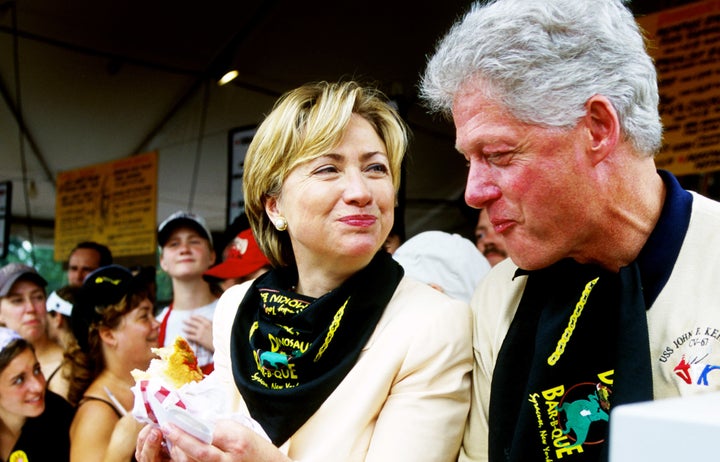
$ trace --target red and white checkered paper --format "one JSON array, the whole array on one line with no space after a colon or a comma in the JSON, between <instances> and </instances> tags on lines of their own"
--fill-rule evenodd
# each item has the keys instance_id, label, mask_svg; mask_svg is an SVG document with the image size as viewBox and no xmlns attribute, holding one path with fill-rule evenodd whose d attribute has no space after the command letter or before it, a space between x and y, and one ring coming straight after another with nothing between
<instances>
[{"instance_id":1,"label":"red and white checkered paper","mask_svg":"<svg viewBox=\"0 0 720 462\"><path fill-rule=\"evenodd\" d=\"M212 373L200 382L191 382L177 389L169 385L161 378L142 379L137 381L132 389L135 397L132 414L139 421L167 428L171 423L208 444L212 442L212 435L217 421L223 419L231 419L239 422L247 426L269 440L261 426L249 416L237 413L227 412L230 408L229 400L225 391L214 379Z\"/></svg>"}]
</instances>

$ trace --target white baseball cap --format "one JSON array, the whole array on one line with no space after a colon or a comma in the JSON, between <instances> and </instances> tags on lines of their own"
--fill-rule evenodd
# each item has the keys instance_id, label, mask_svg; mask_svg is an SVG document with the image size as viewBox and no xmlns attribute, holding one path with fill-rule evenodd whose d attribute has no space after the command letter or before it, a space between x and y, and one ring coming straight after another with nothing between
<instances>
[{"instance_id":1,"label":"white baseball cap","mask_svg":"<svg viewBox=\"0 0 720 462\"><path fill-rule=\"evenodd\" d=\"M56 291L53 291L48 297L46 303L46 308L48 313L53 311L61 313L62 315L70 317L72 313L73 304L65 300L58 295Z\"/></svg>"},{"instance_id":2,"label":"white baseball cap","mask_svg":"<svg viewBox=\"0 0 720 462\"><path fill-rule=\"evenodd\" d=\"M425 283L438 286L450 297L469 302L479 282L490 270L490 264L478 249L473 242L457 234L440 231L425 231L414 236L400 245L393 255L394 259L399 262L404 269L406 275Z\"/></svg>"},{"instance_id":3,"label":"white baseball cap","mask_svg":"<svg viewBox=\"0 0 720 462\"><path fill-rule=\"evenodd\" d=\"M165 219L158 227L158 243L160 247L164 247L172 232L179 226L187 226L197 231L205 238L209 241L211 248L213 245L212 234L208 228L206 222L203 217L189 212L181 211L177 211Z\"/></svg>"}]
</instances>

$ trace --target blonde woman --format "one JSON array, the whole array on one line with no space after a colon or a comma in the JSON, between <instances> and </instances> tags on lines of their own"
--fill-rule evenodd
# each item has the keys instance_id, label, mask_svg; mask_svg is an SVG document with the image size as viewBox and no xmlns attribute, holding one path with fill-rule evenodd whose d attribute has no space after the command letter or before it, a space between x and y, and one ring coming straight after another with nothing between
<instances>
[{"instance_id":1,"label":"blonde woman","mask_svg":"<svg viewBox=\"0 0 720 462\"><path fill-rule=\"evenodd\" d=\"M241 425L229 421L217 426L212 445L206 445L176 428L163 429L174 460L233 461L382 461L447 462L456 460L469 407L472 358L469 307L424 284L403 277L403 270L382 247L392 227L402 159L407 145L406 129L398 115L379 92L353 82L308 84L286 94L258 129L245 160L244 193L248 217L258 242L274 267L259 278L230 288L220 297L214 321L215 373L237 400L237 410L251 415L270 437L271 443ZM161 432L147 426L139 436L137 456L142 461L162 461Z\"/></svg>"}]
</instances>

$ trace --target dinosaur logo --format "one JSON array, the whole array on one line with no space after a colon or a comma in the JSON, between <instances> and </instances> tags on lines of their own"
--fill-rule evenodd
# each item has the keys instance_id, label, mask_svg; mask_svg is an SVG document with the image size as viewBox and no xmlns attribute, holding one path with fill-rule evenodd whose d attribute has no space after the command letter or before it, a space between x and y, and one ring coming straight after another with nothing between
<instances>
[{"instance_id":1,"label":"dinosaur logo","mask_svg":"<svg viewBox=\"0 0 720 462\"><path fill-rule=\"evenodd\" d=\"M298 350L294 350L289 356L281 352L265 351L257 350L257 352L260 364L265 370L282 370L287 368L291 359L301 356L301 352Z\"/></svg>"},{"instance_id":2,"label":"dinosaur logo","mask_svg":"<svg viewBox=\"0 0 720 462\"><path fill-rule=\"evenodd\" d=\"M575 447L583 445L590 445L602 443L606 439L608 427L611 389L602 383L581 383L569 388L557 405L559 429L572 442L571 447Z\"/></svg>"},{"instance_id":3,"label":"dinosaur logo","mask_svg":"<svg viewBox=\"0 0 720 462\"><path fill-rule=\"evenodd\" d=\"M568 435L572 430L575 440L574 446L578 446L585 443L592 423L599 421L608 421L609 417L607 413L600 404L600 400L597 394L594 393L587 396L587 399L580 399L570 402L565 402L558 406L558 411L564 412L566 419L563 434Z\"/></svg>"}]
</instances>

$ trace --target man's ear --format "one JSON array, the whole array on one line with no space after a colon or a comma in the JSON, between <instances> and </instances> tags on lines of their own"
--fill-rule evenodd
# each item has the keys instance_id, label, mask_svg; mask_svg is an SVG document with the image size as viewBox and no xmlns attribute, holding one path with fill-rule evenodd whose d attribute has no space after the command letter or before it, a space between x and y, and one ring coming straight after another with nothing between
<instances>
[{"instance_id":1,"label":"man's ear","mask_svg":"<svg viewBox=\"0 0 720 462\"><path fill-rule=\"evenodd\" d=\"M167 266L168 266L164 259L164 251L162 248L160 251L159 260L159 264L162 270L167 272Z\"/></svg>"},{"instance_id":2,"label":"man's ear","mask_svg":"<svg viewBox=\"0 0 720 462\"><path fill-rule=\"evenodd\" d=\"M210 266L211 265L213 265L215 263L217 255L214 249L211 249L209 253Z\"/></svg>"},{"instance_id":3,"label":"man's ear","mask_svg":"<svg viewBox=\"0 0 720 462\"><path fill-rule=\"evenodd\" d=\"M614 152L617 145L620 139L620 124L618 115L614 107L608 99L601 95L594 95L585 102L586 114L584 119L589 141L588 150L592 158L592 163L594 165L604 160L606 156Z\"/></svg>"}]
</instances>

